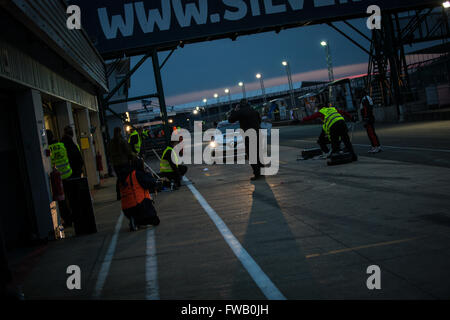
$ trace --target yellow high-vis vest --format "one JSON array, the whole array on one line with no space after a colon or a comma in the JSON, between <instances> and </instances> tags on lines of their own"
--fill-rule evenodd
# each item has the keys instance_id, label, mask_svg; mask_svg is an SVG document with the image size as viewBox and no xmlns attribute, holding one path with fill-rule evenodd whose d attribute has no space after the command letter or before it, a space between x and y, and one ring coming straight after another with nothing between
<instances>
[{"instance_id":1,"label":"yellow high-vis vest","mask_svg":"<svg viewBox=\"0 0 450 320\"><path fill-rule=\"evenodd\" d=\"M324 115L323 125L323 129L326 134L330 137L330 128L338 121L343 120L345 121L344 117L338 112L336 108L332 107L325 107L327 108L323 108L319 111Z\"/></svg>"},{"instance_id":2,"label":"yellow high-vis vest","mask_svg":"<svg viewBox=\"0 0 450 320\"><path fill-rule=\"evenodd\" d=\"M173 151L173 148L169 147L167 147L163 153L163 154L160 161L160 172L163 173L169 173L173 172L173 170L170 165L169 161L164 159L165 156L168 151ZM175 155L175 164L178 168L178 158L176 154L175 153L171 153Z\"/></svg>"},{"instance_id":3,"label":"yellow high-vis vest","mask_svg":"<svg viewBox=\"0 0 450 320\"><path fill-rule=\"evenodd\" d=\"M136 150L138 154L139 152L140 154L140 151L142 143L141 138L139 134L135 129L130 135L128 141L129 144L131 141L131 137L137 135L138 139L138 141L134 146L134 150Z\"/></svg>"},{"instance_id":4,"label":"yellow high-vis vest","mask_svg":"<svg viewBox=\"0 0 450 320\"><path fill-rule=\"evenodd\" d=\"M55 143L49 146L49 148L51 155L51 161L52 167L55 166L57 170L61 173L61 177L63 180L69 178L72 174L72 169L71 169L67 153L67 151L64 144L60 142L59 143Z\"/></svg>"}]
</instances>

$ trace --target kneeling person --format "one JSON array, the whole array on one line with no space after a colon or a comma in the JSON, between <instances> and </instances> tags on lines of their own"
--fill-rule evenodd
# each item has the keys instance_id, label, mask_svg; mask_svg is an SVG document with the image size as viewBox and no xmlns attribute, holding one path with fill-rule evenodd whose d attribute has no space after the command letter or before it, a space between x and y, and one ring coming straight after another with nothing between
<instances>
[{"instance_id":1,"label":"kneeling person","mask_svg":"<svg viewBox=\"0 0 450 320\"><path fill-rule=\"evenodd\" d=\"M169 180L173 180L177 188L181 186L181 178L185 175L187 171L187 167L178 163L178 158L176 154L172 148L179 142L173 141L172 143L172 147L168 146L163 153L160 162L160 176L168 178ZM173 153L173 158L172 156Z\"/></svg>"},{"instance_id":2,"label":"kneeling person","mask_svg":"<svg viewBox=\"0 0 450 320\"><path fill-rule=\"evenodd\" d=\"M135 231L139 225L159 225L160 221L156 211L153 205L153 201L149 192L156 190L156 182L152 175L144 171L143 162L141 161L137 161L135 166L123 169L119 176L120 177L119 184L121 197L122 209L125 215L130 221L130 230Z\"/></svg>"},{"instance_id":3,"label":"kneeling person","mask_svg":"<svg viewBox=\"0 0 450 320\"><path fill-rule=\"evenodd\" d=\"M340 145L342 141L346 148L352 155L352 160L357 162L357 156L354 150L348 134L348 130L344 116L350 120L355 121L353 117L348 112L332 107L327 107L324 105L320 105L317 112L310 116L302 119L302 122L305 122L317 119L321 119L323 123L321 135L317 141L323 153L328 155L329 151L327 144L331 142L332 148L332 153L337 154L340 150Z\"/></svg>"},{"instance_id":4,"label":"kneeling person","mask_svg":"<svg viewBox=\"0 0 450 320\"><path fill-rule=\"evenodd\" d=\"M323 114L324 118L323 123L323 129L328 136L331 141L332 149L332 154L339 154L341 141L343 142L345 146L348 151L352 156L352 161L357 161L357 156L354 150L348 134L348 129L344 117L340 114L336 108L332 107L323 107L318 111Z\"/></svg>"}]
</instances>

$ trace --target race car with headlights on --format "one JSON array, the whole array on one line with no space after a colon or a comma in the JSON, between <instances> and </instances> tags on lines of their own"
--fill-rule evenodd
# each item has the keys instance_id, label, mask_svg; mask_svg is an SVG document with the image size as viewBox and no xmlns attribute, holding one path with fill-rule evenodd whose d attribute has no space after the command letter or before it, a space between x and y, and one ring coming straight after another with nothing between
<instances>
[{"instance_id":1,"label":"race car with headlights on","mask_svg":"<svg viewBox=\"0 0 450 320\"><path fill-rule=\"evenodd\" d=\"M237 132L240 128L239 122L234 123L230 123L227 121L223 121L218 123L217 128L218 132L211 140L209 146L212 150L212 158L216 157L216 151L220 145L222 146L223 160L225 162L227 157L234 157L235 161L239 157L245 157L245 147L243 137ZM267 129L267 136L270 136L272 124L267 122L261 122L261 129ZM235 131L235 134L230 137L229 134L227 137L227 130Z\"/></svg>"}]
</instances>

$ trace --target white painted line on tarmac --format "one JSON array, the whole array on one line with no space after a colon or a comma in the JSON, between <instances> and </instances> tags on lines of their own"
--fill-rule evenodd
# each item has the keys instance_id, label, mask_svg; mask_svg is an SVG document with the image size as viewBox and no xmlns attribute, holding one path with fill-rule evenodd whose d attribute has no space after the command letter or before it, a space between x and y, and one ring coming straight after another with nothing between
<instances>
[{"instance_id":1,"label":"white painted line on tarmac","mask_svg":"<svg viewBox=\"0 0 450 320\"><path fill-rule=\"evenodd\" d=\"M242 246L220 217L215 211L207 202L196 188L191 184L186 185L191 191L201 205L214 223L236 256L261 290L268 300L287 300L284 296L254 260ZM185 182L191 182L186 177L182 177Z\"/></svg>"},{"instance_id":2,"label":"white painted line on tarmac","mask_svg":"<svg viewBox=\"0 0 450 320\"><path fill-rule=\"evenodd\" d=\"M438 149L432 148L412 147L405 147L391 146L381 145L382 149L394 149L405 150L422 151L435 152L439 152L450 153L450 149ZM365 147L371 147L371 145L367 144L357 144L353 143L354 146ZM300 140L298 139L294 141L313 143L317 143L313 140Z\"/></svg>"},{"instance_id":3,"label":"white painted line on tarmac","mask_svg":"<svg viewBox=\"0 0 450 320\"><path fill-rule=\"evenodd\" d=\"M159 291L158 279L157 260L156 254L155 233L155 227L151 227L147 230L146 253L146 300L160 300Z\"/></svg>"},{"instance_id":4,"label":"white painted line on tarmac","mask_svg":"<svg viewBox=\"0 0 450 320\"><path fill-rule=\"evenodd\" d=\"M294 141L304 142L309 143L317 143L316 140L309 140L295 139Z\"/></svg>"},{"instance_id":5,"label":"white painted line on tarmac","mask_svg":"<svg viewBox=\"0 0 450 320\"><path fill-rule=\"evenodd\" d=\"M110 267L115 251L117 243L118 236L122 225L124 215L122 211L116 224L113 236L112 237L108 249L106 253L99 272L94 290L93 297L95 298L99 298L101 294L107 277L109 272Z\"/></svg>"},{"instance_id":6,"label":"white painted line on tarmac","mask_svg":"<svg viewBox=\"0 0 450 320\"><path fill-rule=\"evenodd\" d=\"M422 151L435 152L439 152L450 153L450 150L444 149L425 148L417 147L403 147L389 146L381 145L382 149L394 149L405 150ZM352 144L355 146L371 147L371 145L361 144Z\"/></svg>"}]
</instances>

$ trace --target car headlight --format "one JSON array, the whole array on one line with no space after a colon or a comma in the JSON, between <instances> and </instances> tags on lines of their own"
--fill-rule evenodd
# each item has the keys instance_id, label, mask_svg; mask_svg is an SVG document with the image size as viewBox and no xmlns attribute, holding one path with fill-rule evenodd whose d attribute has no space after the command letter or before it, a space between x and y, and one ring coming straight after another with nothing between
<instances>
[{"instance_id":1,"label":"car headlight","mask_svg":"<svg viewBox=\"0 0 450 320\"><path fill-rule=\"evenodd\" d=\"M212 148L216 148L217 146L217 142L213 141L210 142L210 147Z\"/></svg>"}]
</instances>

